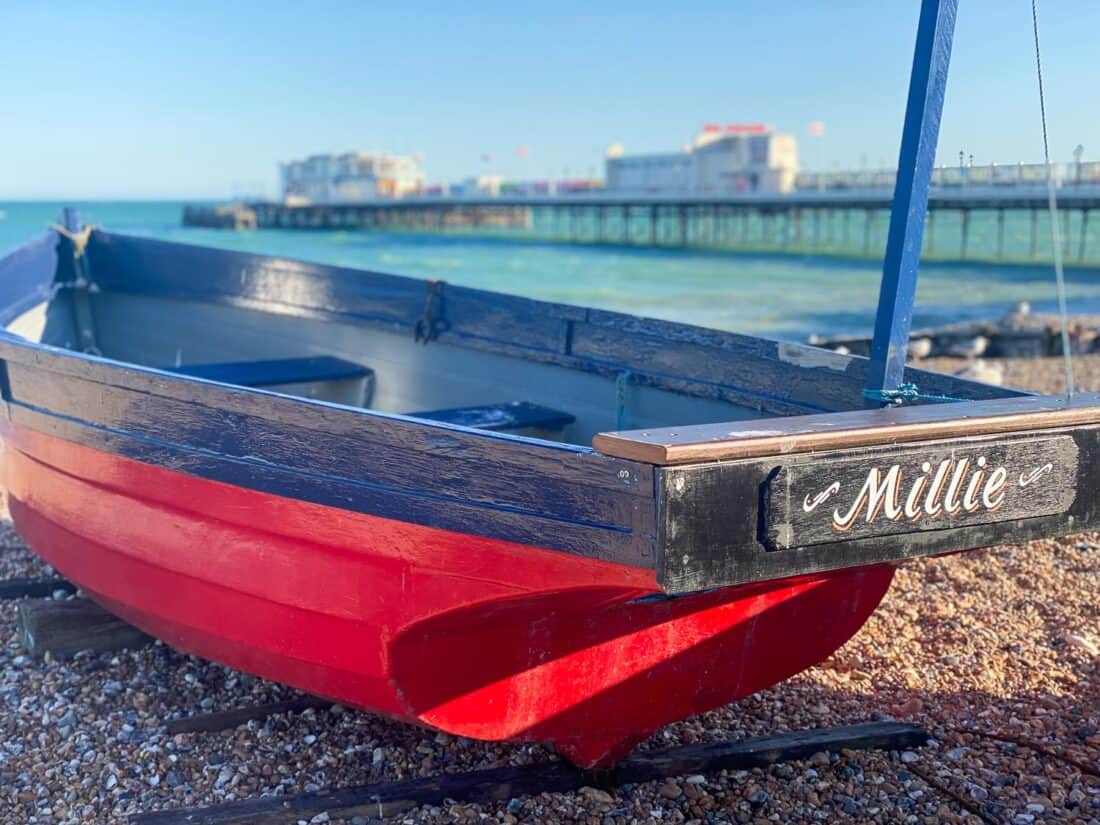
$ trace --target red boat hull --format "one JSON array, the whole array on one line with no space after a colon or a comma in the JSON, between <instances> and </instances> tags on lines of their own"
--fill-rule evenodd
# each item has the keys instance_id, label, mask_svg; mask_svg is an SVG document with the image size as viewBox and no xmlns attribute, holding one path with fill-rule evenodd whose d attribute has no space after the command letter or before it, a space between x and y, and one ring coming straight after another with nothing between
<instances>
[{"instance_id":1,"label":"red boat hull","mask_svg":"<svg viewBox=\"0 0 1100 825\"><path fill-rule=\"evenodd\" d=\"M584 767L609 766L664 724L707 711L772 685L824 659L858 630L888 590L894 568L880 565L672 598L661 596L652 571L540 548L421 526L245 489L121 457L8 424L3 465L14 524L35 551L113 612L175 647L352 706L461 735L490 740L550 741L559 752Z\"/></svg>"}]
</instances>

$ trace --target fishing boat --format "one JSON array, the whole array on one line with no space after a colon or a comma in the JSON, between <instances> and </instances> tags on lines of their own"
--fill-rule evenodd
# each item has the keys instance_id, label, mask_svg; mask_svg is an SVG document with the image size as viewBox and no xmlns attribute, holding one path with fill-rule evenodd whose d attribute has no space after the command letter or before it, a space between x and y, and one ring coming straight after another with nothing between
<instances>
[{"instance_id":1,"label":"fishing boat","mask_svg":"<svg viewBox=\"0 0 1100 825\"><path fill-rule=\"evenodd\" d=\"M3 477L15 526L33 550L107 609L174 647L355 707L455 734L487 740L546 741L579 766L608 767L661 726L757 692L823 660L853 635L879 604L901 560L1100 526L1093 491L1100 488L1100 397L1088 394L1047 397L914 369L903 362L954 7L950 0L924 1L875 336L870 360L794 344L402 277L122 235L81 226L75 213L0 261L0 379Z\"/></svg>"}]
</instances>

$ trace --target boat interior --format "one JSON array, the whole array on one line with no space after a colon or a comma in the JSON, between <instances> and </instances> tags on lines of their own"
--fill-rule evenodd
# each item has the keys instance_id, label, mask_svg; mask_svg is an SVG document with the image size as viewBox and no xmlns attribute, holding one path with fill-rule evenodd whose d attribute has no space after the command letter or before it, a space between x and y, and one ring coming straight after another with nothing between
<instances>
[{"instance_id":1,"label":"boat interior","mask_svg":"<svg viewBox=\"0 0 1100 825\"><path fill-rule=\"evenodd\" d=\"M94 232L86 255L72 263L61 253L51 298L10 320L7 330L36 342L201 379L457 426L586 446L597 433L862 409L866 360L819 349L613 313L541 302L428 281ZM939 394L973 400L1010 397L1020 392L913 369L907 378Z\"/></svg>"}]
</instances>

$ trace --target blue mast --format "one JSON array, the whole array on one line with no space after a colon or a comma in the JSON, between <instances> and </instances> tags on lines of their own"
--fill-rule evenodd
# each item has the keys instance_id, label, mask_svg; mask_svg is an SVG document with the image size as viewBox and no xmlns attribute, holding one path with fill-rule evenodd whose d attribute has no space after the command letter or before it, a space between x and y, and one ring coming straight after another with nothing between
<instances>
[{"instance_id":1,"label":"blue mast","mask_svg":"<svg viewBox=\"0 0 1100 825\"><path fill-rule=\"evenodd\" d=\"M914 301L929 189L934 164L950 57L958 0L922 0L905 118L878 305L866 384L867 406L874 407L882 404L882 393L894 391L902 384Z\"/></svg>"}]
</instances>

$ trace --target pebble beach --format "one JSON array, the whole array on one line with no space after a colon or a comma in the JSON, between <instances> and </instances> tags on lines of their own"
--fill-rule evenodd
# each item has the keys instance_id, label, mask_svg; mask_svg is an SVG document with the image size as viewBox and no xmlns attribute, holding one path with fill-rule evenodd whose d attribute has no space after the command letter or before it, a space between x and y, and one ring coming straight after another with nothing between
<instances>
[{"instance_id":1,"label":"pebble beach","mask_svg":"<svg viewBox=\"0 0 1100 825\"><path fill-rule=\"evenodd\" d=\"M830 659L782 684L719 710L670 726L641 746L652 749L889 718L923 724L933 738L929 746L901 752L842 752L750 771L729 771L630 786L516 798L491 805L452 804L415 809L385 821L400 823L734 823L1086 823L1100 825L1100 534L1085 534L905 563L887 596L865 627ZM217 803L264 794L290 794L449 772L549 761L555 754L540 745L506 745L458 739L335 706L267 717L227 731L169 736L163 723L178 717L295 698L295 691L183 654L159 643L135 651L78 655L68 660L34 659L20 646L15 627L15 602L0 602L0 823L125 823L130 813ZM1062 362L1055 358L1001 360L1005 384L1050 392L1063 390ZM5 515L0 528L0 579L50 573L23 545ZM1100 391L1100 354L1074 358L1078 387ZM343 818L323 813L302 822L365 824L370 817ZM937 358L920 366L954 373L964 361Z\"/></svg>"}]
</instances>

